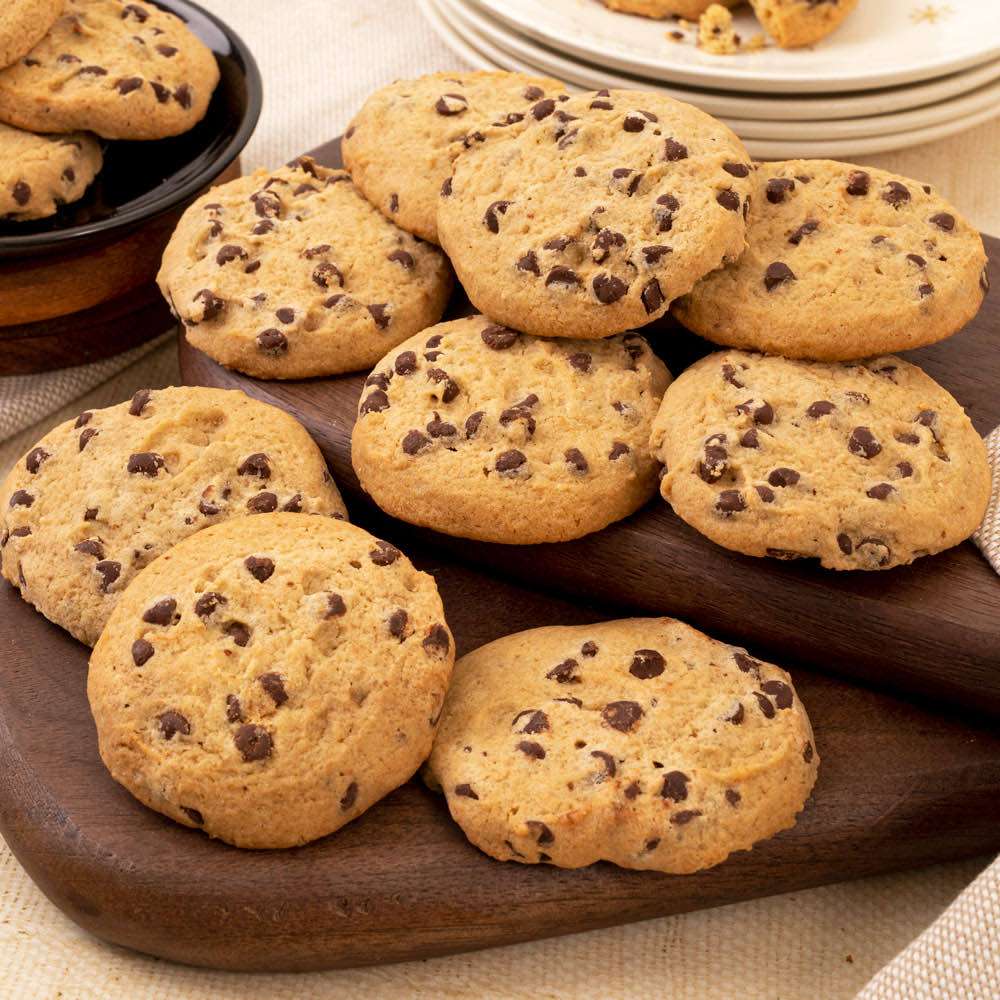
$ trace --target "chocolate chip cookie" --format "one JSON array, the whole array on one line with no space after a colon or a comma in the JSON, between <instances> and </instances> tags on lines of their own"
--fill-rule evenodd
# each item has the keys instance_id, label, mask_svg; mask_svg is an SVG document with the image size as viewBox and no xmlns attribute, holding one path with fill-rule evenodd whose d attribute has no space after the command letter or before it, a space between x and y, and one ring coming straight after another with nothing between
<instances>
[{"instance_id":1,"label":"chocolate chip cookie","mask_svg":"<svg viewBox=\"0 0 1000 1000\"><path fill-rule=\"evenodd\" d=\"M786 672L669 618L621 620L586 626L540 628L505 637L459 659L426 773L429 783L445 792L451 814L473 844L499 860L577 868L604 859L626 868L688 874L711 866L794 824L816 780L819 759L807 714Z\"/></svg>"},{"instance_id":2,"label":"chocolate chip cookie","mask_svg":"<svg viewBox=\"0 0 1000 1000\"><path fill-rule=\"evenodd\" d=\"M781 47L791 48L809 45L819 41L834 31L857 6L858 0L749 0L755 14L765 28L775 39Z\"/></svg>"},{"instance_id":3,"label":"chocolate chip cookie","mask_svg":"<svg viewBox=\"0 0 1000 1000\"><path fill-rule=\"evenodd\" d=\"M81 198L101 168L103 161L101 147L93 137L85 133L54 136L39 135L0 124L0 217L16 220L40 219L53 215L61 205L73 202Z\"/></svg>"},{"instance_id":4,"label":"chocolate chip cookie","mask_svg":"<svg viewBox=\"0 0 1000 1000\"><path fill-rule=\"evenodd\" d=\"M640 326L664 314L673 299L689 291L700 277L741 253L745 245L745 223L752 173L747 153L731 130L693 107L660 95L630 91L605 91L534 103L519 129L491 131L485 142L473 144L456 159L454 173L439 199L439 238L473 304L494 320L535 335L598 339Z\"/></svg>"},{"instance_id":5,"label":"chocolate chip cookie","mask_svg":"<svg viewBox=\"0 0 1000 1000\"><path fill-rule=\"evenodd\" d=\"M670 375L640 336L632 334L595 342L533 338L477 316L432 327L390 352L366 381L352 438L352 461L362 486L382 509L401 519L451 535L501 543L524 544L577 538L631 514L655 492L656 468L648 447L651 424Z\"/></svg>"},{"instance_id":6,"label":"chocolate chip cookie","mask_svg":"<svg viewBox=\"0 0 1000 1000\"><path fill-rule=\"evenodd\" d=\"M220 74L214 55L176 16L150 3L119 0L66 0L60 15L46 35L25 55L0 73L0 121L36 132L91 131L107 139L159 139L188 131L204 117Z\"/></svg>"},{"instance_id":7,"label":"chocolate chip cookie","mask_svg":"<svg viewBox=\"0 0 1000 1000\"><path fill-rule=\"evenodd\" d=\"M428 755L452 669L454 648L433 577L417 571L399 550L356 527L331 519L275 514L217 524L179 543L139 574L122 596L91 656L87 689L102 757L112 776L147 806L241 848L277 848L298 846L337 830L408 779Z\"/></svg>"},{"instance_id":8,"label":"chocolate chip cookie","mask_svg":"<svg viewBox=\"0 0 1000 1000\"><path fill-rule=\"evenodd\" d=\"M450 266L442 253L391 224L358 193L346 171L325 168L305 156L274 172L260 171L213 189L187 209L165 252L157 282L183 325L189 342L222 364L262 378L294 378L346 372L370 367L395 345L440 319L453 286Z\"/></svg>"},{"instance_id":9,"label":"chocolate chip cookie","mask_svg":"<svg viewBox=\"0 0 1000 1000\"><path fill-rule=\"evenodd\" d=\"M434 243L438 242L436 220L438 195L450 176L452 160L464 144L482 141L482 130L492 127L506 127L519 123L537 102L565 93L565 85L554 79L504 72L435 73L412 80L398 81L372 94L347 129L341 145L344 162L362 193L400 227Z\"/></svg>"},{"instance_id":10,"label":"chocolate chip cookie","mask_svg":"<svg viewBox=\"0 0 1000 1000\"><path fill-rule=\"evenodd\" d=\"M302 426L280 409L250 399L241 392L198 388L139 390L130 401L104 409L84 412L45 435L11 470L0 492L0 562L4 575L37 610L87 644L94 644L126 585L142 568L181 539L219 521L278 510L345 517L345 509L320 452Z\"/></svg>"},{"instance_id":11,"label":"chocolate chip cookie","mask_svg":"<svg viewBox=\"0 0 1000 1000\"><path fill-rule=\"evenodd\" d=\"M670 387L654 424L651 448L667 468L660 490L679 516L716 543L749 555L790 559L811 557L830 569L886 569L954 546L969 536L981 523L989 496L990 474L984 444L958 403L918 367L890 355L854 364L814 363L729 351L707 356L684 372Z\"/></svg>"},{"instance_id":12,"label":"chocolate chip cookie","mask_svg":"<svg viewBox=\"0 0 1000 1000\"><path fill-rule=\"evenodd\" d=\"M674 16L692 20L696 20L713 2L720 2L728 6L733 6L740 0L601 0L611 10L660 19Z\"/></svg>"},{"instance_id":13,"label":"chocolate chip cookie","mask_svg":"<svg viewBox=\"0 0 1000 1000\"><path fill-rule=\"evenodd\" d=\"M43 37L52 26L64 7L64 0L6 0L0 8L0 68L5 67L27 54Z\"/></svg>"},{"instance_id":14,"label":"chocolate chip cookie","mask_svg":"<svg viewBox=\"0 0 1000 1000\"><path fill-rule=\"evenodd\" d=\"M880 170L823 160L797 160L759 164L749 221L749 247L739 260L709 275L675 305L675 313L686 326L716 343L794 357L821 360L846 360L927 345L957 332L976 315L988 288L985 252L980 234L929 186Z\"/></svg>"}]
</instances>

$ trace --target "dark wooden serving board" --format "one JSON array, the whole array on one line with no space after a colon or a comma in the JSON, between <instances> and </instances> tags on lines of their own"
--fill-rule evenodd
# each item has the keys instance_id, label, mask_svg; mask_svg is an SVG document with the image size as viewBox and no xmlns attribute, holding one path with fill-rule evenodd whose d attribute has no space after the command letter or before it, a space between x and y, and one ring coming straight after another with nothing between
<instances>
[{"instance_id":1,"label":"dark wooden serving board","mask_svg":"<svg viewBox=\"0 0 1000 1000\"><path fill-rule=\"evenodd\" d=\"M708 871L690 877L628 872L603 863L576 871L493 861L467 843L439 798L414 779L339 832L308 847L286 851L239 851L150 812L110 779L99 759L85 694L87 650L33 611L6 583L0 589L0 830L27 871L54 903L78 924L106 940L177 961L240 970L302 970L390 962L511 943L675 913L1000 849L1000 734L822 675L794 670L797 687L811 715L822 760L817 788L795 828ZM365 527L398 542L438 581L460 654L509 632L544 624L588 622L609 617L614 612L531 592L441 560L440 553L413 545L407 527L364 518Z\"/></svg>"},{"instance_id":2,"label":"dark wooden serving board","mask_svg":"<svg viewBox=\"0 0 1000 1000\"><path fill-rule=\"evenodd\" d=\"M792 563L741 556L714 545L677 517L658 497L633 517L578 541L540 546L509 546L475 543L422 531L416 534L469 564L530 584L543 578L547 590L646 611L676 615L721 637L753 645L779 659L791 656L813 667L937 702L945 701L984 713L1000 714L1000 580L971 542L891 571L838 573L821 569L812 560ZM235 388L288 410L304 424L319 443L349 501L367 503L350 463L350 435L365 374L287 382L256 380L219 366L180 339L181 375L187 384ZM954 394L983 435L1000 423L1000 297L988 298L976 321L946 342L906 354ZM715 348L666 319L643 330L675 375L697 358ZM323 163L339 165L339 145L335 141L314 152ZM1000 260L1000 239L986 238L992 264ZM449 310L453 316L470 308L459 291Z\"/></svg>"}]
</instances>

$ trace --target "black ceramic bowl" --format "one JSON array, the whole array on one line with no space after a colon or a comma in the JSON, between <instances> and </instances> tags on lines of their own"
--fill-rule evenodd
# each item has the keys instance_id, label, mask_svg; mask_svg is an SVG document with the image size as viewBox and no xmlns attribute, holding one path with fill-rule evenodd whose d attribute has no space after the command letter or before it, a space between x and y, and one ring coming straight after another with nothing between
<instances>
[{"instance_id":1,"label":"black ceramic bowl","mask_svg":"<svg viewBox=\"0 0 1000 1000\"><path fill-rule=\"evenodd\" d=\"M160 216L181 210L234 163L255 129L262 107L262 86L259 70L248 47L228 26L190 0L150 0L158 6L177 15L215 53L222 75L205 117L192 131L169 139L140 142L112 141L104 143L105 167L80 201L64 206L51 218L26 223L0 222L0 260L48 254L84 253Z\"/></svg>"}]
</instances>

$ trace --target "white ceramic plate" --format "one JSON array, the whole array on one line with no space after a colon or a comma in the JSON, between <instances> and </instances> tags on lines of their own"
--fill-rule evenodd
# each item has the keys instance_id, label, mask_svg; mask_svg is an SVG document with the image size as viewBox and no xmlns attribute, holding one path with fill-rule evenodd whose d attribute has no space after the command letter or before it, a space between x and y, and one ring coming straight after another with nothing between
<instances>
[{"instance_id":1,"label":"white ceramic plate","mask_svg":"<svg viewBox=\"0 0 1000 1000\"><path fill-rule=\"evenodd\" d=\"M997 26L997 0L864 0L836 32L813 47L786 51L775 46L731 56L712 56L691 45L674 43L665 38L673 23L612 12L597 0L476 0L479 6L521 31L560 51L630 73L697 86L758 92L840 92L879 88L930 79L1000 57L1000 31ZM760 29L751 13L737 12L738 31L747 38Z\"/></svg>"},{"instance_id":2,"label":"white ceramic plate","mask_svg":"<svg viewBox=\"0 0 1000 1000\"><path fill-rule=\"evenodd\" d=\"M767 137L742 136L751 156L757 159L818 158L838 158L854 155L868 155L936 140L985 122L1000 112L997 107L988 107L973 114L958 117L937 125L862 138L831 138L821 141ZM456 20L447 9L441 9L449 0L417 0L418 6L447 46L468 64L478 69L515 69L535 73L540 70L527 64L517 65L492 60L456 29ZM744 122L734 118L726 122L738 132Z\"/></svg>"},{"instance_id":3,"label":"white ceramic plate","mask_svg":"<svg viewBox=\"0 0 1000 1000\"><path fill-rule=\"evenodd\" d=\"M442 15L454 19L453 27L466 39L474 38L476 48L493 61L518 61L535 72L541 71L585 88L620 87L635 89L652 89L695 104L715 116L772 121L797 120L815 121L886 114L942 101L974 90L1000 78L1000 59L928 82L852 95L801 97L718 92L701 88L687 88L618 73L560 54L493 18L476 5L475 0L443 0L440 5Z\"/></svg>"}]
</instances>

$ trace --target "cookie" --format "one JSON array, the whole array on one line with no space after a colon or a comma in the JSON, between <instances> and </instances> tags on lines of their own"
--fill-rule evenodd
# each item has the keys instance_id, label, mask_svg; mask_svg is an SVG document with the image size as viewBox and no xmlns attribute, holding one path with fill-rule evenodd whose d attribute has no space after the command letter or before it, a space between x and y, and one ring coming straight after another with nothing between
<instances>
[{"instance_id":1,"label":"cookie","mask_svg":"<svg viewBox=\"0 0 1000 1000\"><path fill-rule=\"evenodd\" d=\"M787 559L816 557L826 568L876 570L901 565L958 544L975 530L983 518L990 491L990 474L984 444L958 403L918 367L890 355L855 364L814 363L729 351L710 355L690 367L670 386L654 424L651 447L668 470L661 483L661 493L681 518L719 545L750 555Z\"/></svg>"},{"instance_id":2,"label":"cookie","mask_svg":"<svg viewBox=\"0 0 1000 1000\"><path fill-rule=\"evenodd\" d=\"M781 47L792 48L813 44L833 32L856 7L859 0L749 0L755 14L765 28L775 39Z\"/></svg>"},{"instance_id":3,"label":"cookie","mask_svg":"<svg viewBox=\"0 0 1000 1000\"><path fill-rule=\"evenodd\" d=\"M64 0L6 0L0 10L0 68L5 67L27 54L47 33L63 9Z\"/></svg>"},{"instance_id":4,"label":"cookie","mask_svg":"<svg viewBox=\"0 0 1000 1000\"><path fill-rule=\"evenodd\" d=\"M472 72L464 73L436 73L413 80L398 81L372 94L347 129L341 145L344 162L362 193L400 227L430 242L438 242L436 220L438 194L450 175L453 157L462 149L464 140L475 141L486 126L517 123L538 101L564 93L566 86L554 79L504 72Z\"/></svg>"},{"instance_id":5,"label":"cookie","mask_svg":"<svg viewBox=\"0 0 1000 1000\"><path fill-rule=\"evenodd\" d=\"M695 20L712 4L714 0L601 0L611 10L654 18L678 17ZM733 6L740 0L717 0L728 6Z\"/></svg>"},{"instance_id":6,"label":"cookie","mask_svg":"<svg viewBox=\"0 0 1000 1000\"><path fill-rule=\"evenodd\" d=\"M39 135L0 124L0 217L15 220L32 220L52 216L62 205L79 200L103 165L102 149L92 136L82 133L54 136Z\"/></svg>"},{"instance_id":7,"label":"cookie","mask_svg":"<svg viewBox=\"0 0 1000 1000\"><path fill-rule=\"evenodd\" d=\"M807 715L786 672L669 618L636 618L585 626L540 628L504 637L459 659L425 775L431 785L444 791L452 816L473 844L496 859L578 868L604 859L623 867L682 874L708 868L794 824L816 780L819 758Z\"/></svg>"},{"instance_id":8,"label":"cookie","mask_svg":"<svg viewBox=\"0 0 1000 1000\"><path fill-rule=\"evenodd\" d=\"M440 319L452 290L451 268L442 253L391 224L359 194L346 171L328 169L305 156L274 172L260 171L212 189L186 211L165 252L157 282L185 327L188 341L220 363L262 378L294 378L347 372L370 367L395 345Z\"/></svg>"},{"instance_id":9,"label":"cookie","mask_svg":"<svg viewBox=\"0 0 1000 1000\"><path fill-rule=\"evenodd\" d=\"M745 215L752 182L749 157L738 139L727 127L694 108L661 95L630 91L605 91L574 96L564 102L545 100L533 105L524 127L493 131L485 142L474 144L457 158L452 179L439 201L439 238L473 304L493 320L536 335L598 339L640 326L664 314L671 300L689 291L700 277L741 253L745 245Z\"/></svg>"},{"instance_id":10,"label":"cookie","mask_svg":"<svg viewBox=\"0 0 1000 1000\"><path fill-rule=\"evenodd\" d=\"M712 3L700 17L698 28L698 47L704 51L717 55L730 55L740 51L740 35L735 31L732 15L727 8L718 3Z\"/></svg>"},{"instance_id":11,"label":"cookie","mask_svg":"<svg viewBox=\"0 0 1000 1000\"><path fill-rule=\"evenodd\" d=\"M188 131L204 117L220 74L214 55L176 16L150 3L119 0L65 0L62 12L46 35L22 59L0 72L0 121L36 132L91 131L106 139L160 139Z\"/></svg>"},{"instance_id":12,"label":"cookie","mask_svg":"<svg viewBox=\"0 0 1000 1000\"><path fill-rule=\"evenodd\" d=\"M183 541L154 562L128 586L94 650L89 667L88 692L103 761L113 777L148 807L241 848L281 848L301 845L338 830L413 775L428 754L453 666L454 648L433 577L417 571L399 550L351 524L281 513L217 524Z\"/></svg>"},{"instance_id":13,"label":"cookie","mask_svg":"<svg viewBox=\"0 0 1000 1000\"><path fill-rule=\"evenodd\" d=\"M641 337L634 334L593 342L532 338L476 316L432 327L388 354L366 381L352 438L352 462L362 486L383 510L403 520L451 535L501 543L524 544L577 538L631 514L655 492L657 465L648 451L649 432L670 374Z\"/></svg>"},{"instance_id":14,"label":"cookie","mask_svg":"<svg viewBox=\"0 0 1000 1000\"><path fill-rule=\"evenodd\" d=\"M705 277L687 297L675 303L674 312L686 326L715 343L793 357L820 360L848 360L930 344L957 332L976 315L988 288L985 252L980 234L929 186L877 169L823 160L798 160L758 165L749 219L748 249L739 260Z\"/></svg>"},{"instance_id":15,"label":"cookie","mask_svg":"<svg viewBox=\"0 0 1000 1000\"><path fill-rule=\"evenodd\" d=\"M198 388L169 388L160 390L139 390L129 402L84 413L52 430L12 468L0 492L0 563L4 575L37 610L87 644L94 644L126 585L142 568L181 539L219 521L277 510L345 516L345 508L318 449L302 426L280 409L250 399L241 392Z\"/></svg>"}]
</instances>

